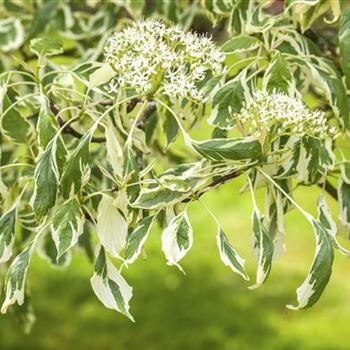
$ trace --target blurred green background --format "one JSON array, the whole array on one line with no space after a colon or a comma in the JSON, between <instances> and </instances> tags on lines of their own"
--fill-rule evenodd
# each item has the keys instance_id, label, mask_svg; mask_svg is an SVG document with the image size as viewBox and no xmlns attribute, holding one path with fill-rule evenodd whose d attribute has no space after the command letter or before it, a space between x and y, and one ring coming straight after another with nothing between
<instances>
[{"instance_id":1,"label":"blurred green background","mask_svg":"<svg viewBox=\"0 0 350 350\"><path fill-rule=\"evenodd\" d=\"M33 261L29 276L37 321L30 335L22 335L8 316L0 317L0 350L21 349L46 349L126 350L230 349L350 349L349 331L350 323L350 282L347 277L350 266L350 261L337 253L330 283L320 302L311 309L300 311L292 311L285 308L285 304L295 303L295 289L303 280L311 263L314 251L314 238L311 228L295 209L286 216L287 238L287 253L274 264L270 278L260 289L253 291L247 289L248 284L221 263L217 251L215 239L216 228L211 218L199 203L193 203L190 209L190 217L195 233L195 245L181 264L187 273L186 277L175 267L166 266L160 247L160 232L154 231L146 245L147 259L141 259L125 271L125 276L134 289L131 310L136 320L135 325L122 315L104 308L93 294L89 282L93 268L82 254L75 254L71 265L66 271L53 270L37 256ZM237 179L202 197L218 217L232 243L247 260L247 267L253 281L256 261L251 253L251 231L250 222L251 202L248 194L239 195L242 179ZM317 189L301 188L296 193L296 198L309 212L315 212ZM258 190L260 198L264 194Z\"/></svg>"}]
</instances>

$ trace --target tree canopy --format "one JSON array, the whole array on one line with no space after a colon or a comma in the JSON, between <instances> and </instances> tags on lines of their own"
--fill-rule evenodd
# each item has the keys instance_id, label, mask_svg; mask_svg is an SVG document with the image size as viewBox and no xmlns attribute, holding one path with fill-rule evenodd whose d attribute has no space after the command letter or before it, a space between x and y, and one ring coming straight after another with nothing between
<instances>
[{"instance_id":1,"label":"tree canopy","mask_svg":"<svg viewBox=\"0 0 350 350\"><path fill-rule=\"evenodd\" d=\"M203 194L242 175L247 181L242 191L252 198L253 251L257 259L256 275L248 288L258 288L268 279L274 259L284 253L284 216L291 210L299 210L309 223L315 235L315 255L305 279L297 289L297 302L287 306L293 309L308 308L318 301L330 278L335 251L345 255L350 254L338 241L339 233L349 239L350 215L349 91L350 87L350 7L341 1L261 1L209 0L153 1L146 0L104 1L27 1L3 0L0 7L0 279L3 283L4 296L1 313L11 310L22 315L22 320L29 323L33 320L28 299L29 287L26 279L32 255L38 253L55 266L66 266L75 250L83 250L93 264L91 284L96 295L107 308L115 309L133 320L129 307L133 289L123 276L123 270L139 257L149 236L157 225L162 229L161 244L167 263L183 270L180 263L194 243L194 235L187 209L195 201L199 201L215 222L218 256L226 266L245 280L249 280L244 259L229 240L212 211L205 203ZM312 215L293 199L293 191L302 186L318 187L317 216ZM256 191L265 191L264 208L255 198ZM327 202L336 200L339 212L332 212Z\"/></svg>"}]
</instances>

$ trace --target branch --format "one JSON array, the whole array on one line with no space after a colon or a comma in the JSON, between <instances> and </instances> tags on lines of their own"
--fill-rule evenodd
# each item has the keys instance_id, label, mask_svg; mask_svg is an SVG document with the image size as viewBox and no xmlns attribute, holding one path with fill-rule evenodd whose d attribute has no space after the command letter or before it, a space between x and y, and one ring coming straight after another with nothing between
<instances>
[{"instance_id":1,"label":"branch","mask_svg":"<svg viewBox=\"0 0 350 350\"><path fill-rule=\"evenodd\" d=\"M137 126L142 128L144 125L144 124L148 117L149 117L153 114L152 113L156 111L156 103L153 101L151 101L147 106L143 112L137 123ZM129 113L129 109L128 107L128 111ZM137 100L136 105L138 102ZM129 105L128 106L129 108Z\"/></svg>"},{"instance_id":2,"label":"branch","mask_svg":"<svg viewBox=\"0 0 350 350\"><path fill-rule=\"evenodd\" d=\"M81 139L84 135L77 131L72 127L70 125L66 125L62 131L64 133L69 134L76 138ZM57 120L60 126L62 127L65 123L65 122L61 117L57 116L59 112L55 105L51 100L50 103L50 108L57 118ZM101 143L106 141L105 138L99 137L92 137L91 142L97 143Z\"/></svg>"},{"instance_id":3,"label":"branch","mask_svg":"<svg viewBox=\"0 0 350 350\"><path fill-rule=\"evenodd\" d=\"M77 131L72 127L68 124L69 125L66 125L62 132L73 136L76 138L81 139L84 135ZM107 140L103 137L92 137L91 142L96 143L102 143L106 141ZM57 120L60 126L62 127L65 123L65 121L60 117L58 117Z\"/></svg>"},{"instance_id":4,"label":"branch","mask_svg":"<svg viewBox=\"0 0 350 350\"><path fill-rule=\"evenodd\" d=\"M324 188L325 191L333 198L337 201L338 201L338 195L337 190L330 182L326 180L323 184L318 184L319 187Z\"/></svg>"},{"instance_id":5,"label":"branch","mask_svg":"<svg viewBox=\"0 0 350 350\"><path fill-rule=\"evenodd\" d=\"M193 199L197 199L210 190L219 186L223 184L232 179L239 177L242 173L238 171L233 171L233 172L223 176L217 178L205 188L192 194L192 196L183 200L182 202L185 203L189 202ZM319 187L323 189L333 198L337 201L338 201L338 195L337 190L330 182L326 180L323 184L318 184Z\"/></svg>"},{"instance_id":6,"label":"branch","mask_svg":"<svg viewBox=\"0 0 350 350\"><path fill-rule=\"evenodd\" d=\"M182 201L183 203L187 203L193 199L197 199L210 190L219 186L223 184L232 179L239 177L242 173L238 171L234 171L226 175L219 177L215 179L207 186L203 189L193 193L191 197L187 198Z\"/></svg>"}]
</instances>

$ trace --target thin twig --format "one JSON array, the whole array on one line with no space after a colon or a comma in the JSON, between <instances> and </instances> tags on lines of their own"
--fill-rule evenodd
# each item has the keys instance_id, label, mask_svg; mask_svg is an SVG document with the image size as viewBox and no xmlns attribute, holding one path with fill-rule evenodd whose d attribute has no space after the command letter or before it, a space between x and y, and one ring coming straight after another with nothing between
<instances>
[{"instance_id":1,"label":"thin twig","mask_svg":"<svg viewBox=\"0 0 350 350\"><path fill-rule=\"evenodd\" d=\"M142 127L145 121L156 109L156 105L154 102L150 102L140 118L137 124L138 127ZM64 128L63 132L72 136L79 139L85 136L79 132L69 125ZM138 98L134 98L127 106L127 112L130 113L141 100ZM93 137L90 142L97 143L103 143L107 140L103 137ZM59 112L55 105L51 100L50 105L51 110L56 116ZM61 127L63 126L65 122L62 118L58 116L57 119L58 122ZM110 101L104 101L103 104L105 106L110 105Z\"/></svg>"}]
</instances>

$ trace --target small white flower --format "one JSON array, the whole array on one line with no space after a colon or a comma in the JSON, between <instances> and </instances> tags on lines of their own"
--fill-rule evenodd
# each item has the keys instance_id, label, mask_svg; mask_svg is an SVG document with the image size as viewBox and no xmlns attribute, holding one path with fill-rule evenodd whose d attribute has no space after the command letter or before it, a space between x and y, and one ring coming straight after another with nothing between
<instances>
[{"instance_id":1,"label":"small white flower","mask_svg":"<svg viewBox=\"0 0 350 350\"><path fill-rule=\"evenodd\" d=\"M205 77L207 72L211 72L215 75L222 74L224 54L217 48L211 38L190 32L184 32L178 25L166 26L163 22L153 19L138 21L119 32L115 33L107 40L104 50L106 60L117 73L116 81L112 85L114 89L116 82L122 87L130 87L143 94L149 94L162 93L174 98L187 98L199 102L203 100L203 93L199 90L198 85Z\"/></svg>"},{"instance_id":2,"label":"small white flower","mask_svg":"<svg viewBox=\"0 0 350 350\"><path fill-rule=\"evenodd\" d=\"M327 119L324 113L319 110L312 111L300 100L278 92L274 92L270 94L265 91L257 91L254 95L252 100L248 104L243 107L239 113L234 113L234 117L238 119L245 126L249 133L260 133L262 129L272 130L275 127L279 134L287 134L291 133L300 136L306 135L321 138L331 138L335 136L337 128L327 125Z\"/></svg>"}]
</instances>

